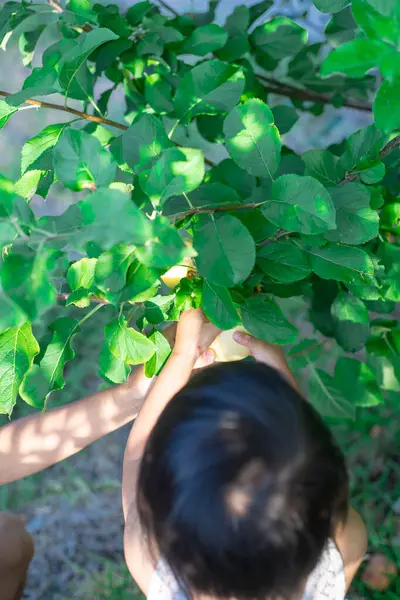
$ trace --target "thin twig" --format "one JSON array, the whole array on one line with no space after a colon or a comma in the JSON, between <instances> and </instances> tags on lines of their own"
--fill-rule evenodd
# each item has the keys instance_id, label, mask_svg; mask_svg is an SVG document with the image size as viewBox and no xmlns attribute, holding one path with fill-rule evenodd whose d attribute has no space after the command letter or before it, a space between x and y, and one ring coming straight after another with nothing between
<instances>
[{"instance_id":1,"label":"thin twig","mask_svg":"<svg viewBox=\"0 0 400 600\"><path fill-rule=\"evenodd\" d=\"M175 16L178 17L179 15L179 14L173 7L169 6L169 4L163 0L158 0L158 3Z\"/></svg>"},{"instance_id":2,"label":"thin twig","mask_svg":"<svg viewBox=\"0 0 400 600\"><path fill-rule=\"evenodd\" d=\"M332 104L332 98L331 96L312 91L299 88L290 84L280 82L272 78L263 75L259 73L256 73L257 78L267 84L265 88L268 92L278 94L286 97L299 99L300 100L307 100L327 104ZM372 111L372 107L370 104L354 101L350 99L345 99L343 103L344 106L363 111L370 112Z\"/></svg>"},{"instance_id":3,"label":"thin twig","mask_svg":"<svg viewBox=\"0 0 400 600\"><path fill-rule=\"evenodd\" d=\"M185 218L189 216L200 214L212 214L216 212L226 212L258 208L266 203L262 202L260 203L235 204L204 208L194 208L171 216L171 218L180 220Z\"/></svg>"},{"instance_id":4,"label":"thin twig","mask_svg":"<svg viewBox=\"0 0 400 600\"><path fill-rule=\"evenodd\" d=\"M103 305L109 304L109 302L107 302L93 296L89 298L92 304L93 303ZM67 301L70 295L69 293L57 293L57 301Z\"/></svg>"},{"instance_id":5,"label":"thin twig","mask_svg":"<svg viewBox=\"0 0 400 600\"><path fill-rule=\"evenodd\" d=\"M400 134L388 142L379 153L379 159L385 158L389 154L400 146ZM350 182L358 180L360 176L361 172L351 172L346 174L346 175L339 183L339 185L343 185Z\"/></svg>"},{"instance_id":6,"label":"thin twig","mask_svg":"<svg viewBox=\"0 0 400 600\"><path fill-rule=\"evenodd\" d=\"M88 114L78 110L69 107L64 105L59 105L51 103L36 100L32 99L26 99L24 103L32 105L42 108L47 108L64 112L75 115L83 119L97 123L101 124L105 124L119 129L124 131L128 129L128 126L122 124L108 119ZM10 92L0 90L0 96L6 97L12 95Z\"/></svg>"},{"instance_id":7,"label":"thin twig","mask_svg":"<svg viewBox=\"0 0 400 600\"><path fill-rule=\"evenodd\" d=\"M48 4L57 12L61 13L64 10L60 3L56 0L48 0Z\"/></svg>"}]
</instances>

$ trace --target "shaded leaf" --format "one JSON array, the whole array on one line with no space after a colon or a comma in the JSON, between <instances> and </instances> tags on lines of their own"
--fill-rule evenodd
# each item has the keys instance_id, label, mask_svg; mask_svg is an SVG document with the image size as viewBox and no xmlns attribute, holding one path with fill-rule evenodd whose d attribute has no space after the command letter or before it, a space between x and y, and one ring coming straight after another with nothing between
<instances>
[{"instance_id":1,"label":"shaded leaf","mask_svg":"<svg viewBox=\"0 0 400 600\"><path fill-rule=\"evenodd\" d=\"M244 326L251 334L269 343L280 344L289 344L295 342L298 334L297 328L288 321L275 301L269 297L262 296L258 295L247 299L245 303L241 308L241 312Z\"/></svg>"},{"instance_id":2,"label":"shaded leaf","mask_svg":"<svg viewBox=\"0 0 400 600\"><path fill-rule=\"evenodd\" d=\"M359 183L355 182L350 182L345 185L329 188L329 191L333 200L336 210L336 215L337 229L326 233L325 236L329 241L338 242L353 245L363 244L377 236L379 229L379 218L377 212L370 208L370 195L367 188Z\"/></svg>"},{"instance_id":3,"label":"shaded leaf","mask_svg":"<svg viewBox=\"0 0 400 600\"><path fill-rule=\"evenodd\" d=\"M325 186L330 186L338 184L344 177L345 171L341 166L337 157L327 150L311 150L304 153L301 157L305 165L305 175L312 176Z\"/></svg>"},{"instance_id":4,"label":"shaded leaf","mask_svg":"<svg viewBox=\"0 0 400 600\"><path fill-rule=\"evenodd\" d=\"M100 189L86 197L79 204L85 226L84 234L88 240L97 242L104 250L118 243L144 244L152 238L153 223L139 210L129 195L118 190L112 189ZM112 213L112 220L109 219Z\"/></svg>"},{"instance_id":5,"label":"shaded leaf","mask_svg":"<svg viewBox=\"0 0 400 600\"><path fill-rule=\"evenodd\" d=\"M160 269L168 269L183 260L187 256L191 256L191 251L185 245L177 230L169 224L169 221L163 217L159 217L151 222L152 232L144 244L136 249L136 254L141 263L149 267Z\"/></svg>"},{"instance_id":6,"label":"shaded leaf","mask_svg":"<svg viewBox=\"0 0 400 600\"><path fill-rule=\"evenodd\" d=\"M200 185L204 177L205 169L203 153L199 150L188 148L171 148L164 151L160 158L150 171L148 178L142 186L150 199L154 206L162 205L168 198L192 191Z\"/></svg>"},{"instance_id":7,"label":"shaded leaf","mask_svg":"<svg viewBox=\"0 0 400 600\"><path fill-rule=\"evenodd\" d=\"M120 290L125 286L127 274L130 265L134 259L134 247L126 244L119 244L107 251L102 253L98 258L95 264L95 276L96 284L106 291L116 292Z\"/></svg>"},{"instance_id":8,"label":"shaded leaf","mask_svg":"<svg viewBox=\"0 0 400 600\"><path fill-rule=\"evenodd\" d=\"M351 284L364 283L368 283L373 280L374 272L374 266L372 260L368 254L361 249L337 244L329 244L328 246L320 248L305 248L310 255L311 265L314 272L323 279L331 279L345 282Z\"/></svg>"},{"instance_id":9,"label":"shaded leaf","mask_svg":"<svg viewBox=\"0 0 400 600\"><path fill-rule=\"evenodd\" d=\"M116 168L116 164L114 158L107 150L103 149L99 141L93 136L83 131L68 128L64 130L59 140L54 149L54 165L56 176L65 186L74 191L78 191L86 188L91 189L95 189L98 187L107 186L114 180Z\"/></svg>"},{"instance_id":10,"label":"shaded leaf","mask_svg":"<svg viewBox=\"0 0 400 600\"><path fill-rule=\"evenodd\" d=\"M168 138L164 128L159 119L152 115L145 114L136 121L129 128L121 137L122 142L123 156L126 162L135 173L139 172L150 167L160 156L164 150L173 146Z\"/></svg>"},{"instance_id":11,"label":"shaded leaf","mask_svg":"<svg viewBox=\"0 0 400 600\"><path fill-rule=\"evenodd\" d=\"M344 9L348 5L350 0L313 0L314 5L323 13L336 13Z\"/></svg>"},{"instance_id":12,"label":"shaded leaf","mask_svg":"<svg viewBox=\"0 0 400 600\"><path fill-rule=\"evenodd\" d=\"M213 284L205 280L203 285L202 304L202 308L206 317L215 325L221 329L228 330L233 328L240 323L240 318L237 310L233 302L228 289L221 286Z\"/></svg>"},{"instance_id":13,"label":"shaded leaf","mask_svg":"<svg viewBox=\"0 0 400 600\"><path fill-rule=\"evenodd\" d=\"M336 363L334 375L334 383L341 391L344 397L351 401L355 401L356 406L363 407L369 407L378 405L384 402L383 397L378 385L377 379L373 370L365 363L345 357L340 357Z\"/></svg>"},{"instance_id":14,"label":"shaded leaf","mask_svg":"<svg viewBox=\"0 0 400 600\"><path fill-rule=\"evenodd\" d=\"M295 125L299 118L296 109L290 106L284 105L279 105L272 108L272 111L276 127L277 127L281 135L285 134Z\"/></svg>"},{"instance_id":15,"label":"shaded leaf","mask_svg":"<svg viewBox=\"0 0 400 600\"><path fill-rule=\"evenodd\" d=\"M283 175L273 182L271 198L263 207L262 211L265 217L281 228L305 234L316 234L336 228L336 222L335 209L330 195L323 185L313 178L308 176L288 175Z\"/></svg>"},{"instance_id":16,"label":"shaded leaf","mask_svg":"<svg viewBox=\"0 0 400 600\"><path fill-rule=\"evenodd\" d=\"M354 420L356 412L355 405L352 401L347 400L335 383L334 379L327 373L319 369L310 364L311 369L308 381L311 402L322 416L337 418Z\"/></svg>"},{"instance_id":17,"label":"shaded leaf","mask_svg":"<svg viewBox=\"0 0 400 600\"><path fill-rule=\"evenodd\" d=\"M194 67L184 76L179 85L174 100L176 114L182 122L188 122L197 115L206 114L212 115L230 111L238 102L243 91L245 83L244 73L236 67L217 60L210 60Z\"/></svg>"},{"instance_id":18,"label":"shaded leaf","mask_svg":"<svg viewBox=\"0 0 400 600\"><path fill-rule=\"evenodd\" d=\"M200 56L204 56L221 48L226 44L228 37L227 32L221 27L215 24L209 24L201 27L197 27L188 38L186 38L182 51L185 53Z\"/></svg>"},{"instance_id":19,"label":"shaded leaf","mask_svg":"<svg viewBox=\"0 0 400 600\"><path fill-rule=\"evenodd\" d=\"M256 28L252 33L250 37L252 44L258 49L275 59L280 60L283 58L297 54L307 42L307 31L290 19L286 17L275 17Z\"/></svg>"},{"instance_id":20,"label":"shaded leaf","mask_svg":"<svg viewBox=\"0 0 400 600\"><path fill-rule=\"evenodd\" d=\"M334 301L331 307L331 312L335 326L335 337L337 341L344 350L350 352L357 352L363 348L368 339L370 330L368 310L362 301L351 294L340 292Z\"/></svg>"},{"instance_id":21,"label":"shaded leaf","mask_svg":"<svg viewBox=\"0 0 400 600\"><path fill-rule=\"evenodd\" d=\"M376 125L383 131L388 133L400 127L400 106L398 102L400 91L400 77L392 79L392 81L387 80L382 83L375 98L373 108Z\"/></svg>"},{"instance_id":22,"label":"shaded leaf","mask_svg":"<svg viewBox=\"0 0 400 600\"><path fill-rule=\"evenodd\" d=\"M289 240L285 241L272 243L265 246L257 253L257 264L262 270L266 274L276 281L284 283L290 283L301 280L309 276L312 272L306 252L300 247Z\"/></svg>"},{"instance_id":23,"label":"shaded leaf","mask_svg":"<svg viewBox=\"0 0 400 600\"><path fill-rule=\"evenodd\" d=\"M255 247L254 242L249 232L239 220L229 215L214 216L210 215L201 215L195 227L194 246L198 253L196 263L200 274L214 284L226 287L231 287L243 281L249 276L255 261ZM236 241L240 239L240 244Z\"/></svg>"}]
</instances>

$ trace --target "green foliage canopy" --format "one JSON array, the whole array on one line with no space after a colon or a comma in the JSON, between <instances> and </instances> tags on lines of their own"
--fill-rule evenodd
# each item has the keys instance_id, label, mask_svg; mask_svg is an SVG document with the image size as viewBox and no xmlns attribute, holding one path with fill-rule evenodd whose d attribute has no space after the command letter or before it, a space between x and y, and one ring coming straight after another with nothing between
<instances>
[{"instance_id":1,"label":"green foliage canopy","mask_svg":"<svg viewBox=\"0 0 400 600\"><path fill-rule=\"evenodd\" d=\"M306 29L286 16L268 16L273 0L235 8L223 26L215 24L216 0L205 14L189 15L163 14L156 2L137 1L123 15L114 4L105 6L86 0L53 1L47 4L7 1L0 10L0 45L6 52L18 43L24 65L32 70L19 90L0 91L0 129L18 118L18 112L32 104L71 118L48 125L24 143L21 153L21 176L15 183L0 177L0 412L11 414L18 397L35 407L44 408L51 393L64 387L64 367L74 358L73 337L82 334L84 322L107 305L110 316L99 357L99 373L109 384L126 381L132 365L144 363L147 376L159 373L171 349L162 332L165 323L176 321L184 309L202 306L207 317L224 330L243 324L251 334L286 347L294 368L307 369L311 399L326 417L355 418L357 408L383 403L385 392L400 391L400 330L394 312L400 299L400 206L399 197L400 129L400 4L394 0L313 0L319 11L332 13L322 43L309 44ZM298 156L285 136L305 112L320 116L329 103L371 113L371 124L331 148L310 150ZM36 217L29 204L33 196L51 197L62 185L72 197L69 207L60 215ZM192 260L192 271L171 291L160 280L168 268ZM107 118L117 90L124 94L124 116L118 123ZM37 339L42 315L57 306L59 315L43 338ZM70 317L71 305L82 311L81 320ZM47 102L49 94L58 94L59 101Z\"/></svg>"}]
</instances>

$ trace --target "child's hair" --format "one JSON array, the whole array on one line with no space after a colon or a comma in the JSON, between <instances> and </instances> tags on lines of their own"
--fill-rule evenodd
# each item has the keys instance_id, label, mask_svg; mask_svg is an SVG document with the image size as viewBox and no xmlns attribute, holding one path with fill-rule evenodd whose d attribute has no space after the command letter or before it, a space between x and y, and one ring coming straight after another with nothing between
<instances>
[{"instance_id":1,"label":"child's hair","mask_svg":"<svg viewBox=\"0 0 400 600\"><path fill-rule=\"evenodd\" d=\"M314 409L274 370L263 364L244 362L218 365L196 374L165 408L149 438L141 465L138 483L138 508L141 525L150 547L155 544L158 553L168 564L188 594L208 594L224 598L233 597L243 599L289 597L297 593L316 564L329 537L333 535L336 526L346 518L348 503L348 481L344 457L336 445L329 430Z\"/></svg>"}]
</instances>

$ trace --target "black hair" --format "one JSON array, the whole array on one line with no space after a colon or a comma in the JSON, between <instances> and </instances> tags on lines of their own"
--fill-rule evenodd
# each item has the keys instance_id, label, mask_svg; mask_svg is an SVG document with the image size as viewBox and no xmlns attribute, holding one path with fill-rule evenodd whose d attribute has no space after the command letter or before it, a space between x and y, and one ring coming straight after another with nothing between
<instances>
[{"instance_id":1,"label":"black hair","mask_svg":"<svg viewBox=\"0 0 400 600\"><path fill-rule=\"evenodd\" d=\"M290 597L299 592L308 575L316 565L326 543L338 523L346 518L348 503L348 480L344 457L336 445L329 430L317 413L275 370L263 364L246 362L219 364L196 374L165 408L147 442L138 478L138 507L140 524L150 546L155 543L158 553L168 564L189 595L204 594L242 599Z\"/></svg>"}]
</instances>

